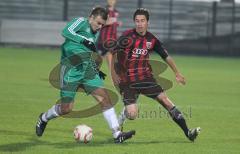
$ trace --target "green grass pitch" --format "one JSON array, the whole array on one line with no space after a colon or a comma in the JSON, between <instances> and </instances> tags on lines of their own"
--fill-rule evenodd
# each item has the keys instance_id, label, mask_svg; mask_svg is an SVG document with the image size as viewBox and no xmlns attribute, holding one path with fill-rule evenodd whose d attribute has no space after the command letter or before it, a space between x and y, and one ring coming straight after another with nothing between
<instances>
[{"instance_id":1,"label":"green grass pitch","mask_svg":"<svg viewBox=\"0 0 240 154\"><path fill-rule=\"evenodd\" d=\"M48 81L48 76L51 70L59 61L60 54L59 50L41 49L0 48L0 134L0 153L76 153L80 154L107 153L137 154L160 153L184 153L196 154L209 153L239 153L240 149L240 121L239 117L240 111L240 58L221 58L205 57L183 56L173 56L179 68L187 80L187 86L181 86L176 84L173 73L168 69L163 74L164 77L173 81L174 87L167 91L168 95L183 112L190 127L194 127L201 126L202 131L196 142L192 143L187 140L178 126L173 122L159 105L151 99L141 96L139 100L139 117L134 121L126 121L125 130L136 129L137 133L135 137L122 144L118 145L113 143L111 133L101 113L97 115L87 118L77 118L73 119L65 118L59 118L50 122L43 137L39 138L35 136L35 125L38 115L53 105L59 99L59 90L52 87ZM88 125L93 128L94 139L88 144L76 143L73 137L73 130L75 126L82 123ZM76 99L76 104L75 109L80 109L85 108L94 104L94 99L83 94L79 94ZM109 75L105 83L107 88L113 88ZM116 106L118 114L122 106L120 99ZM103 71L108 72L105 62L103 66ZM153 59L160 59L158 56L152 55Z\"/></svg>"}]
</instances>

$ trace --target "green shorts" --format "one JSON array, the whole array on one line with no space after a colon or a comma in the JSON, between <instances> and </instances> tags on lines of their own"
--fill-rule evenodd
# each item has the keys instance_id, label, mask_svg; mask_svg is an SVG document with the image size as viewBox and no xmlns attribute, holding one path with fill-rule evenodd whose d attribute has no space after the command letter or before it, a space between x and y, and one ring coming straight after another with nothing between
<instances>
[{"instance_id":1,"label":"green shorts","mask_svg":"<svg viewBox=\"0 0 240 154\"><path fill-rule=\"evenodd\" d=\"M90 61L85 61L80 64L81 65L76 66L72 66L63 64L61 67L60 76L60 85L61 89L60 94L62 104L63 103L69 103L73 101L77 91L78 92L84 91L88 94L89 94L95 90L103 87L103 80L101 79L100 78L95 66L94 67L94 62Z\"/></svg>"}]
</instances>

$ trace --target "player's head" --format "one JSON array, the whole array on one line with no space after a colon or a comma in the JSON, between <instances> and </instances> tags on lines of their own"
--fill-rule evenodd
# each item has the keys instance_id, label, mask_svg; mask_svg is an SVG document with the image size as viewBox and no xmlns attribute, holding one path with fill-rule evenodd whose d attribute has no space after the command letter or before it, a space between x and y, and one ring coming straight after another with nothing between
<instances>
[{"instance_id":1,"label":"player's head","mask_svg":"<svg viewBox=\"0 0 240 154\"><path fill-rule=\"evenodd\" d=\"M109 7L114 7L116 5L116 1L118 0L107 0L107 3Z\"/></svg>"},{"instance_id":2,"label":"player's head","mask_svg":"<svg viewBox=\"0 0 240 154\"><path fill-rule=\"evenodd\" d=\"M139 34L144 35L146 33L148 26L149 17L149 13L147 9L143 8L138 8L135 12L133 16L133 18L135 25L136 30Z\"/></svg>"},{"instance_id":3,"label":"player's head","mask_svg":"<svg viewBox=\"0 0 240 154\"><path fill-rule=\"evenodd\" d=\"M89 22L93 31L96 32L102 28L106 22L106 21L108 17L108 12L105 8L101 7L95 7L91 12L89 18Z\"/></svg>"}]
</instances>

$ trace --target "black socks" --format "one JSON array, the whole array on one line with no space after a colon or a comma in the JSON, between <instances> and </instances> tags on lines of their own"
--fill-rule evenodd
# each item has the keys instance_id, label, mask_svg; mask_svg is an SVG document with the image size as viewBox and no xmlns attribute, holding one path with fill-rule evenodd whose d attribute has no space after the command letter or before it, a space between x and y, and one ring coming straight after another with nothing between
<instances>
[{"instance_id":1,"label":"black socks","mask_svg":"<svg viewBox=\"0 0 240 154\"><path fill-rule=\"evenodd\" d=\"M184 132L187 137L188 137L188 130L189 130L187 126L186 122L181 112L174 106L169 112L172 118L180 127Z\"/></svg>"}]
</instances>

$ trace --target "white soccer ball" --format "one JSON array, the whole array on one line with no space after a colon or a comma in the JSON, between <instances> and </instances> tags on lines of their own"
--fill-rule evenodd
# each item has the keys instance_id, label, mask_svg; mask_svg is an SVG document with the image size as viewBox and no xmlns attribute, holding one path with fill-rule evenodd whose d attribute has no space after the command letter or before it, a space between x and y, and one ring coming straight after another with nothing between
<instances>
[{"instance_id":1,"label":"white soccer ball","mask_svg":"<svg viewBox=\"0 0 240 154\"><path fill-rule=\"evenodd\" d=\"M74 137L77 142L82 142L86 144L87 143L91 141L93 136L92 130L93 129L88 126L84 124L82 124L77 126L76 126L74 130Z\"/></svg>"}]
</instances>

